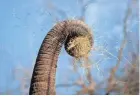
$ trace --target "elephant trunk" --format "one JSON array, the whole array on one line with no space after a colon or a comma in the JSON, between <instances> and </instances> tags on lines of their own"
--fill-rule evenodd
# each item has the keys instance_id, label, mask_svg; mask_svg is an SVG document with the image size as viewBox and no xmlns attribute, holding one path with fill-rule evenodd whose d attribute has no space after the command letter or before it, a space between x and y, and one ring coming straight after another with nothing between
<instances>
[{"instance_id":1,"label":"elephant trunk","mask_svg":"<svg viewBox=\"0 0 140 96\"><path fill-rule=\"evenodd\" d=\"M67 51L70 55L74 56L74 54L71 50L67 50L68 43L70 39L70 38L75 37L73 38L80 36L90 36L89 40L91 45L92 45L92 38L88 26L81 21L77 20L68 20L59 23L52 28L43 41L42 45L41 46L36 60L36 64L35 64L32 77L30 86L30 90L29 94L40 95L45 95L56 94L55 91L55 79L57 64L58 57L62 46L65 42L65 47ZM74 50L73 48L72 50Z\"/></svg>"}]
</instances>

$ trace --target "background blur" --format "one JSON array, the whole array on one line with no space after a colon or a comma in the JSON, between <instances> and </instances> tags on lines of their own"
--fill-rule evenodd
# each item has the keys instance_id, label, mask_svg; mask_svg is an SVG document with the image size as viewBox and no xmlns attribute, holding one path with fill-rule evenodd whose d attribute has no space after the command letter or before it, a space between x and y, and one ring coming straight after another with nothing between
<instances>
[{"instance_id":1,"label":"background blur","mask_svg":"<svg viewBox=\"0 0 140 96\"><path fill-rule=\"evenodd\" d=\"M84 67L80 66L83 62L79 61L75 61L72 57L67 54L63 48L59 57L58 62L56 81L56 93L59 94L139 94L139 12L138 8L139 0L0 0L0 94L28 94L32 72L33 66L34 66L38 51L43 40L49 30L59 21L70 19L81 19L85 21L93 31L94 43L93 49L90 54L89 60L90 62L90 66Z\"/></svg>"}]
</instances>

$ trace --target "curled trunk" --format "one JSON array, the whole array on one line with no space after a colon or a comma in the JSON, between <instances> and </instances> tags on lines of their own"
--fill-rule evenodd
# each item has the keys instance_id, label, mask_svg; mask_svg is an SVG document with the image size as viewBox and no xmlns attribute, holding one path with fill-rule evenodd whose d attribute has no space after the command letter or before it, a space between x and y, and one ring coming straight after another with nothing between
<instances>
[{"instance_id":1,"label":"curled trunk","mask_svg":"<svg viewBox=\"0 0 140 96\"><path fill-rule=\"evenodd\" d=\"M70 55L75 56L71 51L67 50L67 45L68 47L67 41L68 43L70 39L73 38L80 36L88 36L91 45L92 47L92 38L91 31L86 24L85 25L82 21L76 20L68 20L66 21L60 22L52 28L43 41L42 45L41 46L36 60L36 64L35 64L31 81L30 90L29 94L41 95L45 94L49 95L50 94L56 94L55 91L55 79L57 64L57 60L62 46L65 42L65 47L67 51Z\"/></svg>"}]
</instances>

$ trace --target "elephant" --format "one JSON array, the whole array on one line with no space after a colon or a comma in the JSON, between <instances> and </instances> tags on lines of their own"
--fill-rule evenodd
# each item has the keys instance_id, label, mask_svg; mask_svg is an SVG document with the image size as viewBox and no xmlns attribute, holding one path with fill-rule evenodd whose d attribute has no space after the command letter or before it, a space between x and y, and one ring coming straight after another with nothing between
<instances>
[{"instance_id":1,"label":"elephant","mask_svg":"<svg viewBox=\"0 0 140 96\"><path fill-rule=\"evenodd\" d=\"M61 50L61 48L63 45L63 43L68 54L76 58L79 58L90 52L91 48L93 44L93 38L91 29L89 28L87 24L80 20L63 20L65 21L58 22L48 33L44 39L39 50L35 65L34 67L30 85L29 94L30 95L54 95L56 94L55 87L55 83L57 63L58 57ZM69 49L72 40L74 40L79 37L87 37L87 40L90 41L86 44L89 46L87 50L83 53L80 53L80 55L76 55L77 49L76 51L76 47L74 46ZM81 42L82 39L76 39ZM77 51L79 52L81 52L81 50ZM85 39L84 41L86 41ZM82 48L81 46L80 48ZM83 45L83 42L82 43Z\"/></svg>"}]
</instances>

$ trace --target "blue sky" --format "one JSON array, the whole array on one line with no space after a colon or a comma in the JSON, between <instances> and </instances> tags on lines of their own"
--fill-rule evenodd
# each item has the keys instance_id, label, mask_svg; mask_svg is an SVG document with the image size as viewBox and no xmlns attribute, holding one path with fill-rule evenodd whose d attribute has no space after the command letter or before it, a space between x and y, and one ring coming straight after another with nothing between
<instances>
[{"instance_id":1,"label":"blue sky","mask_svg":"<svg viewBox=\"0 0 140 96\"><path fill-rule=\"evenodd\" d=\"M47 33L53 26L56 22L55 19L55 15L60 20L64 20L68 18L70 19L74 18L77 19L81 14L81 7L78 2L78 0L50 0L55 7L62 10L66 12L65 15L62 11L61 14L56 10L49 9L49 0L0 0L0 59L1 57L0 64L0 92L3 92L12 87L18 86L18 81L14 79L13 74L13 70L17 68L17 66L21 66L24 68L29 68L29 70L32 70L32 66L34 63L40 46L42 41ZM94 38L95 42L94 47L103 46L107 42L107 50L116 56L117 56L117 49L123 37L122 30L122 26L125 13L127 6L129 0L94 0L87 8L85 14L85 21L93 30ZM71 64L72 58L66 53L64 49L62 49L58 62L57 76L56 83L59 84L65 83L70 83L76 79L78 75L71 71ZM112 59L100 61L99 65L103 72L107 69L115 65L116 60L110 56L108 56ZM66 89L57 89L57 94L71 94L77 90L79 89L75 87L73 91L72 88ZM97 62L100 58L104 58L97 52L93 50L91 58L92 61ZM97 81L102 80L97 68L93 68L93 75ZM138 25L137 22L131 30L138 33ZM65 79L64 76L68 76ZM13 94L18 94L17 92ZM138 20L138 18L135 19ZM11 84L11 86L8 85Z\"/></svg>"}]
</instances>

